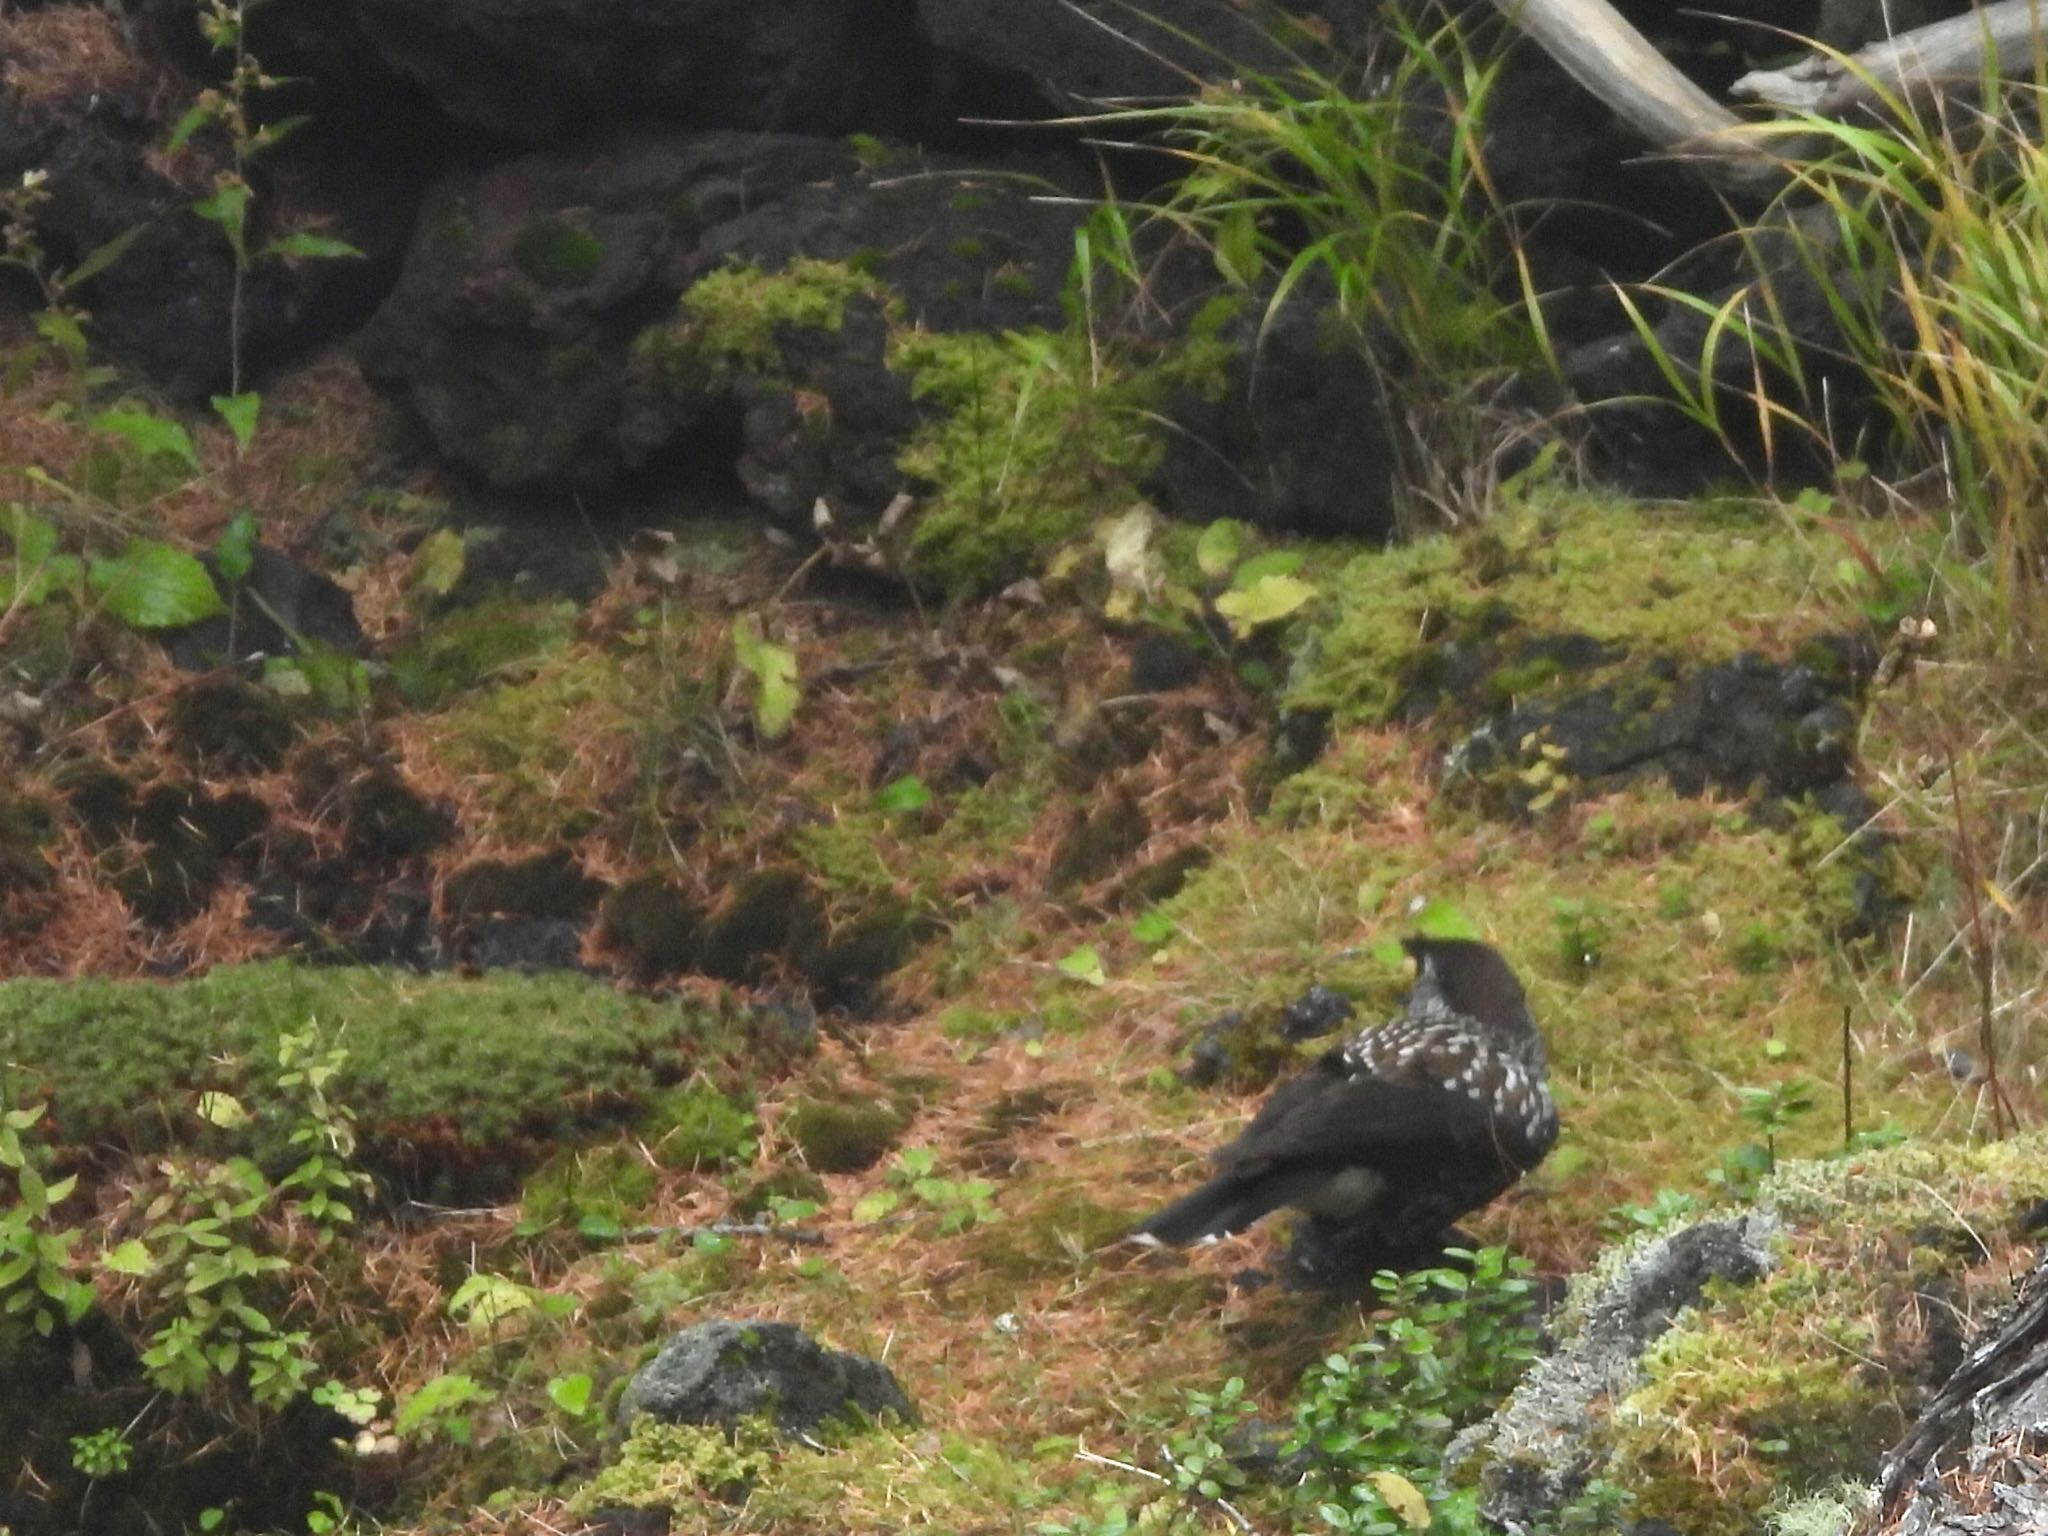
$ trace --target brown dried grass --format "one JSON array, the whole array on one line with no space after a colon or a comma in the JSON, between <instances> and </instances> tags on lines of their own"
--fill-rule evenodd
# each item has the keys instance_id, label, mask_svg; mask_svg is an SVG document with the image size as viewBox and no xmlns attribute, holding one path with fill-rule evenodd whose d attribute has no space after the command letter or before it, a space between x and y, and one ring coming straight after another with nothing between
<instances>
[{"instance_id":1,"label":"brown dried grass","mask_svg":"<svg viewBox=\"0 0 2048 1536\"><path fill-rule=\"evenodd\" d=\"M31 122L83 116L105 97L141 98L160 106L175 88L175 77L165 67L140 55L111 11L94 6L51 6L24 12L0 13L0 83L14 99L14 106Z\"/></svg>"}]
</instances>

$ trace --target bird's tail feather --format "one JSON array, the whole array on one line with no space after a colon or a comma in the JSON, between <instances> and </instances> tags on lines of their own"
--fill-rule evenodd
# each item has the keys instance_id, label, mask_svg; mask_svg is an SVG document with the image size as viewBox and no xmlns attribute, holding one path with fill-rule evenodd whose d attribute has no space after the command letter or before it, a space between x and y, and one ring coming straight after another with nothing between
<instances>
[{"instance_id":1,"label":"bird's tail feather","mask_svg":"<svg viewBox=\"0 0 2048 1536\"><path fill-rule=\"evenodd\" d=\"M1241 1178L1226 1176L1216 1178L1154 1214L1135 1230L1134 1235L1172 1246L1184 1246L1206 1237L1227 1235L1242 1230L1285 1202L1284 1194L1276 1196L1259 1182L1248 1183Z\"/></svg>"}]
</instances>

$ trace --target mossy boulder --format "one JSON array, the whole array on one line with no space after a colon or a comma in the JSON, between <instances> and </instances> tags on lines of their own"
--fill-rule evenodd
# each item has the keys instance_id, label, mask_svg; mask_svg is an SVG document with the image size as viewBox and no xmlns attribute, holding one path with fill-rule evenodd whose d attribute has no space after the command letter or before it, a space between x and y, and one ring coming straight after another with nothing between
<instances>
[{"instance_id":1,"label":"mossy boulder","mask_svg":"<svg viewBox=\"0 0 2048 1536\"><path fill-rule=\"evenodd\" d=\"M444 907L452 919L473 919L490 915L577 920L589 916L605 893L605 885L587 874L579 860L567 850L555 849L515 861L484 859L465 866L449 876L443 888Z\"/></svg>"},{"instance_id":2,"label":"mossy boulder","mask_svg":"<svg viewBox=\"0 0 2048 1536\"><path fill-rule=\"evenodd\" d=\"M678 886L658 875L646 875L615 887L605 898L599 916L599 942L625 958L638 976L646 977L686 970L696 962L705 923L704 913Z\"/></svg>"},{"instance_id":3,"label":"mossy boulder","mask_svg":"<svg viewBox=\"0 0 2048 1536\"><path fill-rule=\"evenodd\" d=\"M6 789L0 791L0 901L49 888L54 875L44 852L55 843L59 825L54 808L40 797Z\"/></svg>"},{"instance_id":4,"label":"mossy boulder","mask_svg":"<svg viewBox=\"0 0 2048 1536\"><path fill-rule=\"evenodd\" d=\"M290 707L276 693L233 677L200 682L175 694L166 715L173 746L191 762L224 773L261 773L280 766L299 732Z\"/></svg>"},{"instance_id":5,"label":"mossy boulder","mask_svg":"<svg viewBox=\"0 0 2048 1536\"><path fill-rule=\"evenodd\" d=\"M1284 705L1325 714L1338 723L1380 723L1464 700L1490 709L1642 674L1658 661L1710 667L1752 651L1773 661L1802 660L1809 641L1857 622L1854 591L1815 585L1811 540L1774 511L1738 505L1700 506L1666 514L1581 497L1552 504L1536 501L1463 538L1431 538L1354 557L1322 585L1328 600L1301 626ZM1847 681L1840 672L1819 681L1832 687Z\"/></svg>"},{"instance_id":6,"label":"mossy boulder","mask_svg":"<svg viewBox=\"0 0 2048 1536\"><path fill-rule=\"evenodd\" d=\"M797 1100L784 1112L778 1128L812 1171L823 1173L860 1172L877 1164L896 1143L906 1129L906 1118L890 1105L870 1100L846 1098L806 1098Z\"/></svg>"},{"instance_id":7,"label":"mossy boulder","mask_svg":"<svg viewBox=\"0 0 2048 1536\"><path fill-rule=\"evenodd\" d=\"M165 781L140 790L129 777L104 762L89 760L62 765L54 776L97 861L101 876L139 921L157 928L172 927L195 916L211 903L227 877L258 852L258 840L272 819L269 807L249 793L235 789L217 795L196 781Z\"/></svg>"},{"instance_id":8,"label":"mossy boulder","mask_svg":"<svg viewBox=\"0 0 2048 1536\"><path fill-rule=\"evenodd\" d=\"M0 984L0 1053L19 1094L48 1099L57 1143L73 1157L105 1150L152 1153L196 1129L190 1117L195 1094L212 1088L235 1092L257 1112L259 1134L266 1134L262 1108L280 1033L315 1027L349 1053L331 1094L357 1114L365 1161L396 1189L445 1196L497 1195L558 1142L647 1114L665 1088L707 1071L732 1076L781 1070L787 1057L758 1051L749 1014L632 996L568 976L466 979L269 962L221 969L181 983L19 980Z\"/></svg>"},{"instance_id":9,"label":"mossy boulder","mask_svg":"<svg viewBox=\"0 0 2048 1536\"><path fill-rule=\"evenodd\" d=\"M572 1228L594 1237L614 1236L648 1203L655 1193L657 1173L635 1146L615 1145L586 1149L563 1149L526 1179L520 1197L522 1227L531 1230L553 1227Z\"/></svg>"},{"instance_id":10,"label":"mossy boulder","mask_svg":"<svg viewBox=\"0 0 2048 1536\"><path fill-rule=\"evenodd\" d=\"M800 968L819 948L826 925L825 905L807 874L793 866L775 866L743 875L705 928L699 964L707 974L733 981L753 981L765 976L778 958L792 961Z\"/></svg>"}]
</instances>

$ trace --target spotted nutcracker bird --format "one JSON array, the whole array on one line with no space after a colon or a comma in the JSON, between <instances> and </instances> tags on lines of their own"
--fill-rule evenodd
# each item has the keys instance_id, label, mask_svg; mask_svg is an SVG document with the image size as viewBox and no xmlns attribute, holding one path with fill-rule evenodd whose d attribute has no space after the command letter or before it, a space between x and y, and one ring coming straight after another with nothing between
<instances>
[{"instance_id":1,"label":"spotted nutcracker bird","mask_svg":"<svg viewBox=\"0 0 2048 1536\"><path fill-rule=\"evenodd\" d=\"M1513 970L1494 949L1475 940L1414 938L1403 943L1416 965L1416 980L1401 1016L1360 1033L1275 1090L1240 1137L1213 1156L1218 1171L1208 1183L1153 1215L1134 1234L1142 1240L1175 1246L1237 1232L1285 1205L1311 1217L1295 1246L1295 1269L1313 1281L1339 1266L1413 1267L1440 1253L1450 1224L1496 1197L1542 1160L1558 1137L1558 1118L1547 1086L1545 1046Z\"/></svg>"}]
</instances>

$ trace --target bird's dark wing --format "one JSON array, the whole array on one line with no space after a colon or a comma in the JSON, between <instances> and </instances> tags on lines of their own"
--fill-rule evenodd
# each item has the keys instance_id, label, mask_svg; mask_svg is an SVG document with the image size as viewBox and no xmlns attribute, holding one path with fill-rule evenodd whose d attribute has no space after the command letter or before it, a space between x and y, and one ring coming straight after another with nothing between
<instances>
[{"instance_id":1,"label":"bird's dark wing","mask_svg":"<svg viewBox=\"0 0 2048 1536\"><path fill-rule=\"evenodd\" d=\"M1468 1095L1415 1084L1347 1074L1338 1063L1327 1057L1316 1069L1277 1088L1242 1135L1215 1155L1219 1170L1244 1174L1295 1163L1342 1165L1414 1164L1437 1155L1450 1155L1491 1141L1492 1133L1487 1107Z\"/></svg>"}]
</instances>

